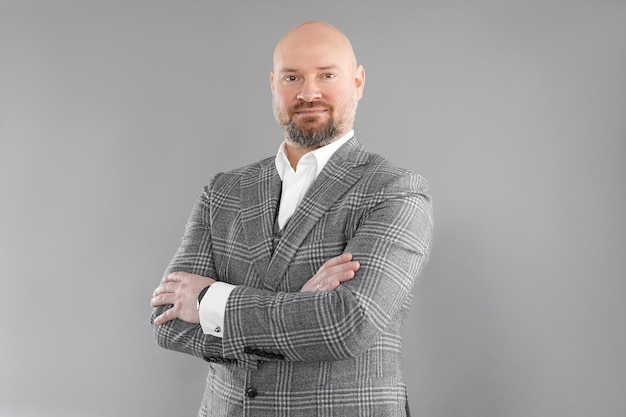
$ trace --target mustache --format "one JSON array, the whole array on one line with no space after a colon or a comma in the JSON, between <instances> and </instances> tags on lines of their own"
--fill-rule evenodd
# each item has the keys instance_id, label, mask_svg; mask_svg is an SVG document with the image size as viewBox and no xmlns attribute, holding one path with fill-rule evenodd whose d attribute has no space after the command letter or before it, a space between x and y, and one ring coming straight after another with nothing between
<instances>
[{"instance_id":1,"label":"mustache","mask_svg":"<svg viewBox=\"0 0 626 417\"><path fill-rule=\"evenodd\" d=\"M325 102L319 101L316 101L312 102L302 102L292 107L290 111L295 112L302 110L310 109L315 108L332 109L332 106Z\"/></svg>"}]
</instances>

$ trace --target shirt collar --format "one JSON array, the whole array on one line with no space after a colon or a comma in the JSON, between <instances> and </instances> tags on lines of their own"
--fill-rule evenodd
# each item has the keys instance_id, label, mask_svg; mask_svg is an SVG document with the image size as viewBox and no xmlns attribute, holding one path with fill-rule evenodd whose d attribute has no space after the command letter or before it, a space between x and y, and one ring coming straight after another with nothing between
<instances>
[{"instance_id":1,"label":"shirt collar","mask_svg":"<svg viewBox=\"0 0 626 417\"><path fill-rule=\"evenodd\" d=\"M350 130L347 134L329 144L309 152L302 157L299 162L298 165L305 160L312 159L316 166L316 170L315 177L317 177L334 153L345 143L354 136L354 130ZM275 160L275 166L282 181L285 175L285 170L291 168L285 149L285 143L283 142L279 147Z\"/></svg>"}]
</instances>

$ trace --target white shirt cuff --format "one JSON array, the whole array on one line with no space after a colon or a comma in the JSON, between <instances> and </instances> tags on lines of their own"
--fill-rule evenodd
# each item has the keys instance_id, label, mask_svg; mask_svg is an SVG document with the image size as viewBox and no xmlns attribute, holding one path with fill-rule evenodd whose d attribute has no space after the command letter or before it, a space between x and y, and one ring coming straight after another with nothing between
<instances>
[{"instance_id":1,"label":"white shirt cuff","mask_svg":"<svg viewBox=\"0 0 626 417\"><path fill-rule=\"evenodd\" d=\"M235 286L224 282L215 282L210 286L200 303L199 310L200 323L204 333L212 335L221 338L223 333L225 309L229 295L234 290Z\"/></svg>"}]
</instances>

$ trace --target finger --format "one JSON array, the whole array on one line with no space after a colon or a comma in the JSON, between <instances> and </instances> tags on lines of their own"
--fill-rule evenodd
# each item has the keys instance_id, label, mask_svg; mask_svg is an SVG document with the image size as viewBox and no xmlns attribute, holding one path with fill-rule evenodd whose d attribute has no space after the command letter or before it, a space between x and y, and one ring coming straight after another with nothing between
<instances>
[{"instance_id":1,"label":"finger","mask_svg":"<svg viewBox=\"0 0 626 417\"><path fill-rule=\"evenodd\" d=\"M155 318L154 323L156 325L160 325L170 320L167 318L169 310L160 315Z\"/></svg>"},{"instance_id":2,"label":"finger","mask_svg":"<svg viewBox=\"0 0 626 417\"><path fill-rule=\"evenodd\" d=\"M162 283L171 282L179 282L183 281L184 274L177 272L173 272L163 277L162 282L161 280Z\"/></svg>"},{"instance_id":3,"label":"finger","mask_svg":"<svg viewBox=\"0 0 626 417\"><path fill-rule=\"evenodd\" d=\"M152 296L154 297L165 292L163 288L163 285L160 285L154 290Z\"/></svg>"},{"instance_id":4,"label":"finger","mask_svg":"<svg viewBox=\"0 0 626 417\"><path fill-rule=\"evenodd\" d=\"M165 282L155 289L153 293L153 296L166 293L175 293L178 288L178 283L176 282Z\"/></svg>"},{"instance_id":5,"label":"finger","mask_svg":"<svg viewBox=\"0 0 626 417\"><path fill-rule=\"evenodd\" d=\"M171 314L167 314L172 310L167 310L167 311L156 318L154 322L155 325L161 325L171 320L173 319L169 317L170 315Z\"/></svg>"},{"instance_id":6,"label":"finger","mask_svg":"<svg viewBox=\"0 0 626 417\"><path fill-rule=\"evenodd\" d=\"M325 262L320 269L320 271L339 265L349 262L352 260L352 254L350 253L344 253L344 254L334 257Z\"/></svg>"},{"instance_id":7,"label":"finger","mask_svg":"<svg viewBox=\"0 0 626 417\"><path fill-rule=\"evenodd\" d=\"M325 270L320 272L319 276L320 280L329 281L336 279L344 280L351 279L356 271L361 267L358 261L352 261L330 267Z\"/></svg>"},{"instance_id":8,"label":"finger","mask_svg":"<svg viewBox=\"0 0 626 417\"><path fill-rule=\"evenodd\" d=\"M160 303L160 296L153 296L150 301L150 305L153 307L156 307L163 304Z\"/></svg>"},{"instance_id":9,"label":"finger","mask_svg":"<svg viewBox=\"0 0 626 417\"><path fill-rule=\"evenodd\" d=\"M326 291L333 291L337 289L341 283L337 280L334 280L325 285L324 284L323 290Z\"/></svg>"},{"instance_id":10,"label":"finger","mask_svg":"<svg viewBox=\"0 0 626 417\"><path fill-rule=\"evenodd\" d=\"M163 294L157 295L151 298L151 307L155 307L163 305L173 305L175 302L175 295L172 293L166 293L168 294Z\"/></svg>"},{"instance_id":11,"label":"finger","mask_svg":"<svg viewBox=\"0 0 626 417\"><path fill-rule=\"evenodd\" d=\"M346 269L334 270L332 274L329 274L320 278L314 288L318 291L330 291L334 290L342 283L350 280L355 277L355 270L358 269L358 264L353 271L353 269Z\"/></svg>"},{"instance_id":12,"label":"finger","mask_svg":"<svg viewBox=\"0 0 626 417\"><path fill-rule=\"evenodd\" d=\"M179 314L178 309L175 307L171 307L173 308L168 309L156 318L154 322L156 325L160 325L167 322L175 319L178 318Z\"/></svg>"},{"instance_id":13,"label":"finger","mask_svg":"<svg viewBox=\"0 0 626 417\"><path fill-rule=\"evenodd\" d=\"M316 285L316 290L321 291L331 291L335 290L344 282L348 281L354 277L354 271L344 271L343 273L334 276L326 281L323 281Z\"/></svg>"},{"instance_id":14,"label":"finger","mask_svg":"<svg viewBox=\"0 0 626 417\"><path fill-rule=\"evenodd\" d=\"M333 275L333 276L327 281L331 283L334 282L340 283L351 280L355 275L355 271L351 270L346 270Z\"/></svg>"}]
</instances>

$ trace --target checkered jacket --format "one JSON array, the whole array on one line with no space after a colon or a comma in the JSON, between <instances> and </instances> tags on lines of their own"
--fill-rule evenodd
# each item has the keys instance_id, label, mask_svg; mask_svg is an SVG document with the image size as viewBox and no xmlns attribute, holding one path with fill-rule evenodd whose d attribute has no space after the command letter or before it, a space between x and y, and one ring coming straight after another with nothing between
<instances>
[{"instance_id":1,"label":"checkered jacket","mask_svg":"<svg viewBox=\"0 0 626 417\"><path fill-rule=\"evenodd\" d=\"M272 158L226 173L218 174L204 190L194 206L180 246L166 272L185 271L237 285L227 301L222 339L204 334L200 326L177 320L153 327L157 343L162 347L197 356L209 362L208 378L199 416L295 416L388 417L408 415L408 404L401 366L401 325L410 305L412 288L429 254L433 227L431 202L425 180L412 172L392 166L382 157L366 152L354 136L331 157L283 230L281 239L275 243L274 224L282 185ZM343 283L336 291L300 293L299 289L329 258L350 251L361 266L354 279ZM158 307L153 312L152 319L168 307Z\"/></svg>"}]
</instances>

